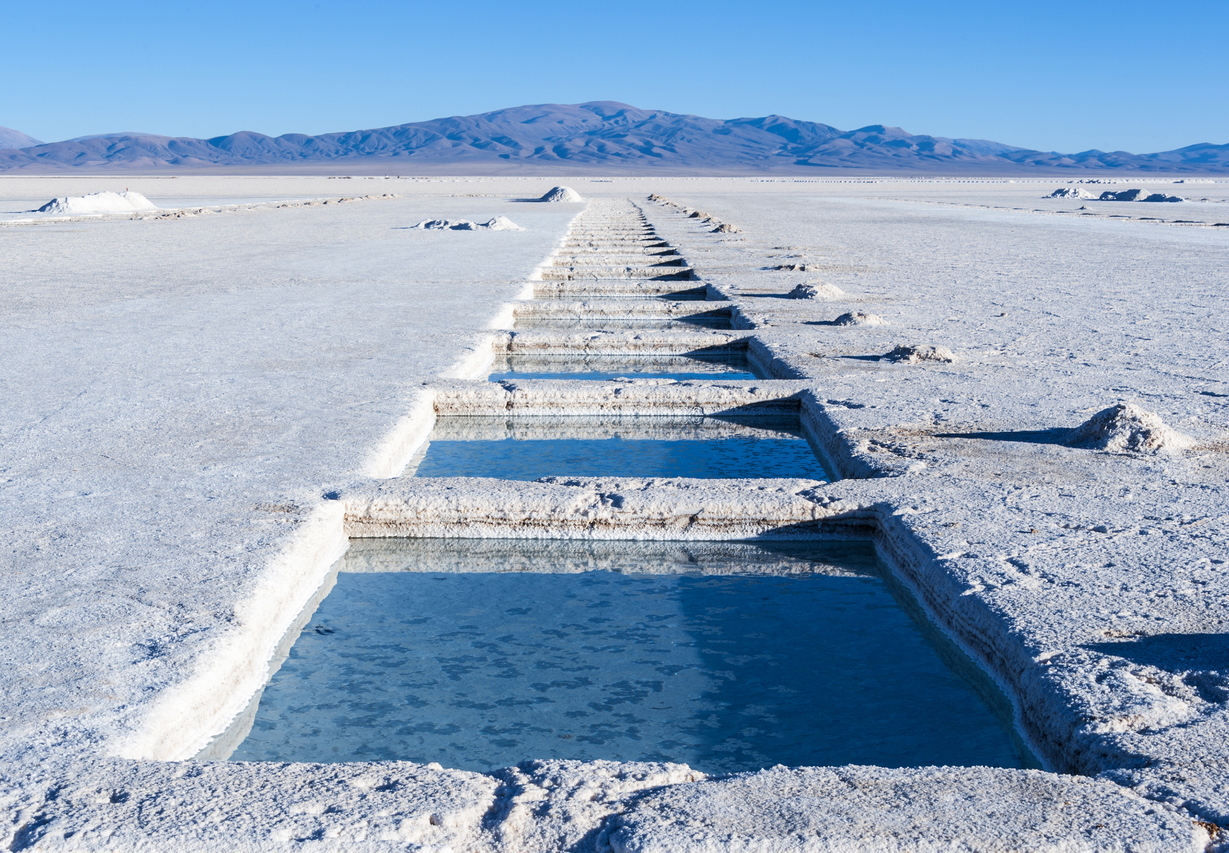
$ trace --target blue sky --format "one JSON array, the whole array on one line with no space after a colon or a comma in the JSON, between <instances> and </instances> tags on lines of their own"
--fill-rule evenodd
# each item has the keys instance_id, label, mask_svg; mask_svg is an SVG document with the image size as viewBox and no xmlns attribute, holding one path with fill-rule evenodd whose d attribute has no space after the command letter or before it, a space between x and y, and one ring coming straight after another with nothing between
<instances>
[{"instance_id":1,"label":"blue sky","mask_svg":"<svg viewBox=\"0 0 1229 853\"><path fill-rule=\"evenodd\" d=\"M1046 150L1164 150L1198 142L1229 143L1229 4L1226 0L973 2L672 0L593 2L388 2L382 0L172 3L0 0L0 123L49 141L122 129L207 138L240 130L317 133L369 128L530 103L618 100L639 106L723 118L776 113L850 129L880 122L934 135L982 138Z\"/></svg>"}]
</instances>

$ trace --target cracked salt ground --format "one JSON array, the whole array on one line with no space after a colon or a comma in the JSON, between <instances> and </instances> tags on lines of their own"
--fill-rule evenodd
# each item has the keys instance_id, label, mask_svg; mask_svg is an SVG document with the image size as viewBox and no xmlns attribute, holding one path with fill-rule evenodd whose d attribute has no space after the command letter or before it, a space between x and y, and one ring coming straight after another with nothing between
<instances>
[{"instance_id":1,"label":"cracked salt ground","mask_svg":"<svg viewBox=\"0 0 1229 853\"><path fill-rule=\"evenodd\" d=\"M931 626L909 619L886 584L869 545L718 545L521 543L407 540L356 545L343 561L336 585L312 617L261 698L251 731L232 756L237 761L363 761L401 759L485 772L516 764L528 755L548 759L677 761L712 774L787 765L870 763L890 767L929 765L1025 766L1034 762L1011 732L1010 709L989 680Z\"/></svg>"}]
</instances>

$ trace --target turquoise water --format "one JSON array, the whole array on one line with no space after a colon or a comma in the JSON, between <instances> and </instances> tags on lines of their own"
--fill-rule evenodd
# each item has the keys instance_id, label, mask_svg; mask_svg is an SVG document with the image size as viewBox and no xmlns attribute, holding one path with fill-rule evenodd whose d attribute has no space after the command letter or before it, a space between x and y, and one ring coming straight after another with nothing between
<instances>
[{"instance_id":1,"label":"turquoise water","mask_svg":"<svg viewBox=\"0 0 1229 853\"><path fill-rule=\"evenodd\" d=\"M605 425L559 421L542 424L510 422L478 423L479 419L440 419L425 450L409 466L418 477L483 477L530 481L549 476L676 477L708 479L735 478L778 478L831 479L796 427L786 427L774 422L762 428L707 419L693 424L667 424L649 418Z\"/></svg>"},{"instance_id":2,"label":"turquoise water","mask_svg":"<svg viewBox=\"0 0 1229 853\"><path fill-rule=\"evenodd\" d=\"M751 770L776 765L981 765L1015 767L1035 765L1011 730L1003 700L990 683L938 631L904 609L867 548L800 545L625 543L561 546L550 543L406 540L376 544L374 555L358 547L261 696L252 730L231 758L238 760L330 762L404 759L484 772L531 758L677 761L707 772Z\"/></svg>"}]
</instances>

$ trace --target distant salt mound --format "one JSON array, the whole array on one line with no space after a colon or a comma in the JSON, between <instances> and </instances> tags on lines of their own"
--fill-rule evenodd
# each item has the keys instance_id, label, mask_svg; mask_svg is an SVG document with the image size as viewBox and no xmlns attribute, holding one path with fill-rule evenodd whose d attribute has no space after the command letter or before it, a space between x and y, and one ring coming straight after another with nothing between
<instances>
[{"instance_id":1,"label":"distant salt mound","mask_svg":"<svg viewBox=\"0 0 1229 853\"><path fill-rule=\"evenodd\" d=\"M1073 432L1067 443L1069 446L1104 450L1112 452L1157 453L1172 453L1194 446L1195 440L1179 433L1167 426L1156 413L1145 410L1132 403L1120 403L1096 414Z\"/></svg>"},{"instance_id":2,"label":"distant salt mound","mask_svg":"<svg viewBox=\"0 0 1229 853\"><path fill-rule=\"evenodd\" d=\"M1096 198L1094 194L1087 191L1080 187L1058 188L1043 198L1050 198L1048 199L1061 198L1066 198L1086 200L1090 200Z\"/></svg>"},{"instance_id":3,"label":"distant salt mound","mask_svg":"<svg viewBox=\"0 0 1229 853\"><path fill-rule=\"evenodd\" d=\"M1163 193L1150 193L1142 189L1135 188L1121 191L1104 191L1097 199L1103 201L1131 201L1172 203L1186 201L1182 197L1167 195Z\"/></svg>"},{"instance_id":4,"label":"distant salt mound","mask_svg":"<svg viewBox=\"0 0 1229 853\"><path fill-rule=\"evenodd\" d=\"M411 227L420 230L438 230L471 231L485 230L494 231L524 231L525 229L517 225L504 216L497 216L484 223L478 223L468 220L435 219L422 221Z\"/></svg>"},{"instance_id":5,"label":"distant salt mound","mask_svg":"<svg viewBox=\"0 0 1229 853\"><path fill-rule=\"evenodd\" d=\"M839 316L833 321L833 325L840 326L857 326L886 325L886 321L881 316L874 314L859 312L848 312Z\"/></svg>"},{"instance_id":6,"label":"distant salt mound","mask_svg":"<svg viewBox=\"0 0 1229 853\"><path fill-rule=\"evenodd\" d=\"M788 299L827 300L840 298L846 294L838 287L831 284L803 284L796 285L787 295Z\"/></svg>"},{"instance_id":7,"label":"distant salt mound","mask_svg":"<svg viewBox=\"0 0 1229 853\"><path fill-rule=\"evenodd\" d=\"M728 223L722 223L713 229L713 233L737 233L742 230L733 225Z\"/></svg>"},{"instance_id":8,"label":"distant salt mound","mask_svg":"<svg viewBox=\"0 0 1229 853\"><path fill-rule=\"evenodd\" d=\"M433 219L420 222L412 227L419 230L474 230L478 227L473 221L466 220Z\"/></svg>"},{"instance_id":9,"label":"distant salt mound","mask_svg":"<svg viewBox=\"0 0 1229 853\"><path fill-rule=\"evenodd\" d=\"M550 190L539 199L540 202L557 203L574 203L583 202L584 198L574 190L568 187L560 186L556 186Z\"/></svg>"},{"instance_id":10,"label":"distant salt mound","mask_svg":"<svg viewBox=\"0 0 1229 853\"><path fill-rule=\"evenodd\" d=\"M483 228L493 231L525 231L523 227L519 226L506 217L502 216L497 216L482 225Z\"/></svg>"},{"instance_id":11,"label":"distant salt mound","mask_svg":"<svg viewBox=\"0 0 1229 853\"><path fill-rule=\"evenodd\" d=\"M79 197L64 197L56 198L39 208L37 212L67 215L74 215L120 213L128 213L158 210L156 206L141 194L131 191L117 192L103 191Z\"/></svg>"},{"instance_id":12,"label":"distant salt mound","mask_svg":"<svg viewBox=\"0 0 1229 853\"><path fill-rule=\"evenodd\" d=\"M927 362L942 363L950 363L956 360L954 354L949 348L942 346L920 345L899 345L883 357L888 360L909 364L915 364Z\"/></svg>"}]
</instances>

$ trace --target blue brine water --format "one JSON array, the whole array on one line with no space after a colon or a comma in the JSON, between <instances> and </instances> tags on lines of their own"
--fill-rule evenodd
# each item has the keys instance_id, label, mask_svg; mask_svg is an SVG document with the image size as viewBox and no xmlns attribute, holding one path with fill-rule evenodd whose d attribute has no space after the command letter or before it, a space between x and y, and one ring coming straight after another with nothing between
<instances>
[{"instance_id":1,"label":"blue brine water","mask_svg":"<svg viewBox=\"0 0 1229 853\"><path fill-rule=\"evenodd\" d=\"M1035 763L1011 731L1002 697L934 627L906 612L865 548L834 555L814 546L611 544L601 553L554 553L548 543L409 542L377 544L375 560L352 555L333 588L264 692L250 733L233 759L320 762L404 759L484 772L533 758L675 761L712 773L785 765L953 765L1028 766Z\"/></svg>"},{"instance_id":2,"label":"blue brine water","mask_svg":"<svg viewBox=\"0 0 1229 853\"><path fill-rule=\"evenodd\" d=\"M418 477L483 477L529 481L552 476L610 477L759 478L830 479L798 427L796 421L729 422L703 418L689 424L646 418L596 424L585 421L497 421L475 418L440 418L427 446L411 463L408 470Z\"/></svg>"}]
</instances>

